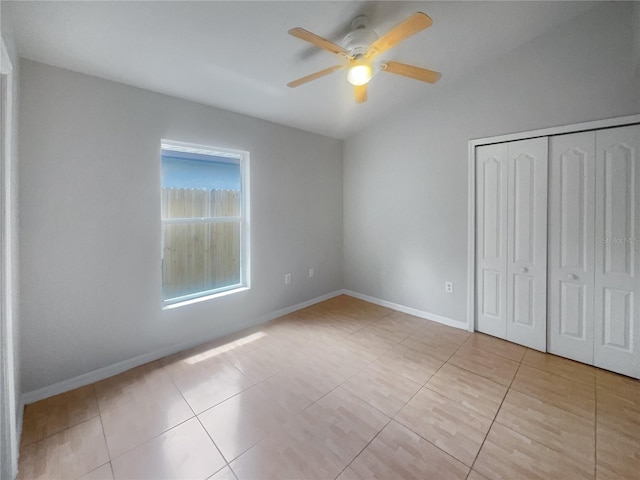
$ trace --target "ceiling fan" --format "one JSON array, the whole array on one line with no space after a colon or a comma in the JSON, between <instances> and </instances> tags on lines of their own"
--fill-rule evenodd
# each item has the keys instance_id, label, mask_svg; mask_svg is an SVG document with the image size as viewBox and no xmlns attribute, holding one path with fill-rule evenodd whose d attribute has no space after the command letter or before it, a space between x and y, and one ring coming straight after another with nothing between
<instances>
[{"instance_id":1,"label":"ceiling fan","mask_svg":"<svg viewBox=\"0 0 640 480\"><path fill-rule=\"evenodd\" d=\"M288 83L288 87L294 88L347 67L347 81L355 87L355 102L362 103L367 100L367 85L377 69L429 83L435 83L442 75L438 72L393 61L377 62L376 58L397 44L416 33L425 29L432 24L432 19L424 13L417 12L380 37L369 26L368 17L362 16L355 17L351 25L353 30L343 38L343 47L300 27L293 28L287 32L291 35L337 55L343 58L343 63L314 73Z\"/></svg>"}]
</instances>

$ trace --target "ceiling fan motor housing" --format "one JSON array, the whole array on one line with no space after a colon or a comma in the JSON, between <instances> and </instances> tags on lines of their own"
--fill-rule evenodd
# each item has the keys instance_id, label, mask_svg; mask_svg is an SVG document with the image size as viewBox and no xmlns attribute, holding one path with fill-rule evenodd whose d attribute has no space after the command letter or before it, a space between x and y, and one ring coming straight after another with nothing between
<instances>
[{"instance_id":1,"label":"ceiling fan motor housing","mask_svg":"<svg viewBox=\"0 0 640 480\"><path fill-rule=\"evenodd\" d=\"M363 16L357 16L352 22L352 31L344 37L343 44L345 49L354 57L364 55L367 51L369 45L379 38L375 31L369 28L369 23L367 17Z\"/></svg>"}]
</instances>

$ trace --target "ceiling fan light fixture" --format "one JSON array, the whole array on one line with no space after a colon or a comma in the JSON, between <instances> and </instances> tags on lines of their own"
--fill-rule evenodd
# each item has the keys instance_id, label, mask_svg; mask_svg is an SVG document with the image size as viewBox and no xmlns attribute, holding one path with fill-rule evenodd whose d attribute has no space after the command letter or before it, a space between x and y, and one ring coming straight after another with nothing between
<instances>
[{"instance_id":1,"label":"ceiling fan light fixture","mask_svg":"<svg viewBox=\"0 0 640 480\"><path fill-rule=\"evenodd\" d=\"M351 84L355 86L361 86L367 84L371 79L373 75L373 72L370 64L366 63L360 63L354 65L350 67L347 73L347 81Z\"/></svg>"},{"instance_id":2,"label":"ceiling fan light fixture","mask_svg":"<svg viewBox=\"0 0 640 480\"><path fill-rule=\"evenodd\" d=\"M293 36L341 57L342 63L311 74L288 83L288 87L294 88L325 76L343 68L347 69L346 80L354 87L354 98L357 103L367 102L367 85L374 75L380 70L429 83L436 83L442 75L438 72L411 65L390 61L383 63L376 59L394 46L411 36L427 28L433 23L430 17L422 12L416 12L390 30L381 37L370 27L367 18L361 15L354 19L351 26L353 30L344 37L342 46L306 30L301 27L292 28L287 32Z\"/></svg>"}]
</instances>

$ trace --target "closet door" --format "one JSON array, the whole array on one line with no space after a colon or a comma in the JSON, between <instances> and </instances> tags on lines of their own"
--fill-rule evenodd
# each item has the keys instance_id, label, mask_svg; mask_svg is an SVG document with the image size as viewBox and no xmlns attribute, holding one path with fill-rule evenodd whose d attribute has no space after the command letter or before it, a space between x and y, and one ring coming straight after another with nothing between
<instances>
[{"instance_id":1,"label":"closet door","mask_svg":"<svg viewBox=\"0 0 640 480\"><path fill-rule=\"evenodd\" d=\"M640 347L639 343L640 315L640 169L639 163L640 141L640 125L596 131L596 176L595 201L596 205L595 220L596 243L595 254L595 365L621 373L640 378Z\"/></svg>"},{"instance_id":2,"label":"closet door","mask_svg":"<svg viewBox=\"0 0 640 480\"><path fill-rule=\"evenodd\" d=\"M476 299L476 330L502 338L506 338L506 286L507 274L506 270L507 224L507 144L497 144L477 147L476 152Z\"/></svg>"},{"instance_id":3,"label":"closet door","mask_svg":"<svg viewBox=\"0 0 640 480\"><path fill-rule=\"evenodd\" d=\"M546 294L547 290L547 193L548 138L544 137L508 143L507 260L507 291L506 340L546 352L547 312Z\"/></svg>"},{"instance_id":4,"label":"closet door","mask_svg":"<svg viewBox=\"0 0 640 480\"><path fill-rule=\"evenodd\" d=\"M549 312L549 324L548 347L549 352L589 364L593 364L593 351L594 240L595 142L594 131L551 137L550 142L549 208L549 248L548 252L549 276L548 308Z\"/></svg>"}]
</instances>

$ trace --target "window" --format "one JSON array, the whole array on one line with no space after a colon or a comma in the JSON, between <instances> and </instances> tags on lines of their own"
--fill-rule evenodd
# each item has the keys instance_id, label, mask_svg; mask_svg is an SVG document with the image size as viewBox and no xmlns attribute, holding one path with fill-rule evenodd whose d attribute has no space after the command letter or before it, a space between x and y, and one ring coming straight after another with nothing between
<instances>
[{"instance_id":1,"label":"window","mask_svg":"<svg viewBox=\"0 0 640 480\"><path fill-rule=\"evenodd\" d=\"M249 287L248 230L248 152L206 147L175 142L163 141L161 147L162 169L162 292L164 306L173 305L223 292Z\"/></svg>"}]
</instances>

